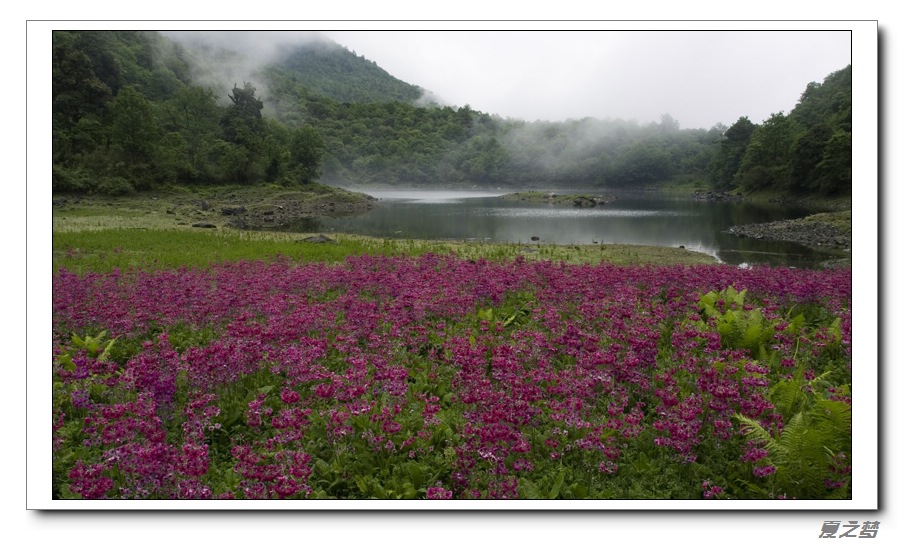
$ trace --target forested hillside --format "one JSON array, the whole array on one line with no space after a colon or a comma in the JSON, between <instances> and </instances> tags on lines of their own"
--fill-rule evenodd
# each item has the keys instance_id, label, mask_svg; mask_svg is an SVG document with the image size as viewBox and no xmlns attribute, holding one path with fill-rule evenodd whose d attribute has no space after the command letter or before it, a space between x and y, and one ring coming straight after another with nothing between
<instances>
[{"instance_id":1,"label":"forested hillside","mask_svg":"<svg viewBox=\"0 0 904 550\"><path fill-rule=\"evenodd\" d=\"M425 90L391 76L374 62L331 42L309 42L288 50L267 65L236 75L235 82L214 85L198 76L213 56L224 65L240 52L192 50L153 32L57 32L53 36L53 188L59 192L119 194L169 185L256 184L264 182L297 185L319 180L330 183L481 184L516 187L542 186L652 187L682 183L710 189L825 195L851 193L851 66L830 75L821 83L810 83L791 113L777 113L759 125L744 116L729 127L718 125L709 129L684 129L667 113L656 123L642 125L632 121L587 119L550 122L503 119L465 107L425 103Z\"/></svg>"},{"instance_id":2,"label":"forested hillside","mask_svg":"<svg viewBox=\"0 0 904 550\"><path fill-rule=\"evenodd\" d=\"M722 189L737 187L750 191L763 190L779 190L797 194L812 193L827 195L851 193L852 139L852 67L849 66L826 77L822 83L810 83L794 109L789 114L777 113L758 126L744 117L727 130L713 168L713 185Z\"/></svg>"},{"instance_id":3,"label":"forested hillside","mask_svg":"<svg viewBox=\"0 0 904 550\"><path fill-rule=\"evenodd\" d=\"M368 103L377 103L389 101L414 102L423 95L424 90L395 78L372 61L368 61L333 42L315 41L302 44L293 49L278 63L265 67L263 73L269 83L290 83L299 85L314 95L326 96L341 102ZM292 86L286 86L281 90L274 90L273 102L284 103L292 98Z\"/></svg>"}]
</instances>

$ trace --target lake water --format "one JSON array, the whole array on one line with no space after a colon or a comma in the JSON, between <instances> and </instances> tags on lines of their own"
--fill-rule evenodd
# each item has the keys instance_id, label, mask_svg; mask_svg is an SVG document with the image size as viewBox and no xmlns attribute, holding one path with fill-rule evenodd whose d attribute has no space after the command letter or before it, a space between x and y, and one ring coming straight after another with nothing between
<instances>
[{"instance_id":1,"label":"lake water","mask_svg":"<svg viewBox=\"0 0 904 550\"><path fill-rule=\"evenodd\" d=\"M800 217L812 213L805 208L794 206L702 201L689 197L669 197L650 192L608 192L617 198L605 206L589 208L505 200L499 196L512 191L445 191L356 189L379 199L379 206L368 213L351 217L304 220L283 229L304 232L334 232L359 234L378 237L523 243L584 244L638 244L685 248L711 255L726 263L738 265L743 263L813 267L823 261L840 257L841 253L825 250L816 250L792 243L764 241L737 237L724 232L731 226ZM578 190L556 191L562 194L582 192ZM596 190L584 193L598 196L602 191Z\"/></svg>"}]
</instances>

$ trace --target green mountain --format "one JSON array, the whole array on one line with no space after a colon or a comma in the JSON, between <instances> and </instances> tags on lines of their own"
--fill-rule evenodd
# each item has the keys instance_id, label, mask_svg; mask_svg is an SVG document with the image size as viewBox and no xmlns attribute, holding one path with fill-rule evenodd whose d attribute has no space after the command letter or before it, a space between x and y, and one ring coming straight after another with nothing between
<instances>
[{"instance_id":1,"label":"green mountain","mask_svg":"<svg viewBox=\"0 0 904 550\"><path fill-rule=\"evenodd\" d=\"M110 31L58 31L53 33L53 179L54 191L124 193L171 184L274 183L293 186L318 180L336 184L399 183L422 185L477 184L517 187L654 187L679 183L700 188L758 190L795 194L837 194L850 192L851 96L850 66L806 88L794 110L757 124L743 117L729 128L683 129L670 115L650 124L588 118L558 122L528 122L494 117L469 108L424 104L424 89L395 78L377 64L331 41L319 40L271 50L265 63L254 43L221 45L176 42L156 32Z\"/></svg>"},{"instance_id":2,"label":"green mountain","mask_svg":"<svg viewBox=\"0 0 904 550\"><path fill-rule=\"evenodd\" d=\"M375 103L395 101L413 103L421 97L424 91L420 88L397 79L376 64L331 41L319 40L306 43L289 50L283 58L265 68L262 74L272 86L281 87L290 84L303 87L310 93L323 96L339 102L362 103Z\"/></svg>"}]
</instances>

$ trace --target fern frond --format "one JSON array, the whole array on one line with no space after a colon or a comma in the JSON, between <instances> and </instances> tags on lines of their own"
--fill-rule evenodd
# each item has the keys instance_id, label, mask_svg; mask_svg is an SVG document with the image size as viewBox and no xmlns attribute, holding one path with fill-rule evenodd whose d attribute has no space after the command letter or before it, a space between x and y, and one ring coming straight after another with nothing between
<instances>
[{"instance_id":1,"label":"fern frond","mask_svg":"<svg viewBox=\"0 0 904 550\"><path fill-rule=\"evenodd\" d=\"M803 413L797 413L790 420L786 422L776 443L776 453L769 452L775 461L783 463L795 457L805 453L809 443L808 438L810 432L807 420Z\"/></svg>"},{"instance_id":2,"label":"fern frond","mask_svg":"<svg viewBox=\"0 0 904 550\"><path fill-rule=\"evenodd\" d=\"M770 390L770 400L775 406L777 411L785 418L790 417L801 409L806 400L804 393L801 388L801 380L796 376L789 380L782 380L776 383Z\"/></svg>"},{"instance_id":3,"label":"fern frond","mask_svg":"<svg viewBox=\"0 0 904 550\"><path fill-rule=\"evenodd\" d=\"M755 441L764 448L772 455L775 452L781 452L778 448L778 443L758 421L743 415L737 414L735 417L741 425L741 433L750 441Z\"/></svg>"},{"instance_id":4,"label":"fern frond","mask_svg":"<svg viewBox=\"0 0 904 550\"><path fill-rule=\"evenodd\" d=\"M814 424L822 435L826 445L836 453L842 451L850 452L852 445L852 410L850 405L844 402L821 399L814 406L811 413Z\"/></svg>"}]
</instances>

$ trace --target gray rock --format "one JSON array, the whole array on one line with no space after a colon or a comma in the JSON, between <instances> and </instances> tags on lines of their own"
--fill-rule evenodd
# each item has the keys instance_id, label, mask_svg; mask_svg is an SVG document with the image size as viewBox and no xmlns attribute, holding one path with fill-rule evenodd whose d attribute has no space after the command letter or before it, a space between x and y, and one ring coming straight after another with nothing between
<instances>
[{"instance_id":1,"label":"gray rock","mask_svg":"<svg viewBox=\"0 0 904 550\"><path fill-rule=\"evenodd\" d=\"M299 242L322 243L337 243L337 241L326 236L322 234L318 234L320 235L308 237L299 241Z\"/></svg>"},{"instance_id":2,"label":"gray rock","mask_svg":"<svg viewBox=\"0 0 904 550\"><path fill-rule=\"evenodd\" d=\"M840 231L832 225L820 222L801 222L797 220L784 220L780 221L731 227L725 232L740 237L762 240L772 240L796 242L810 247L848 249L851 245L851 236Z\"/></svg>"}]
</instances>

